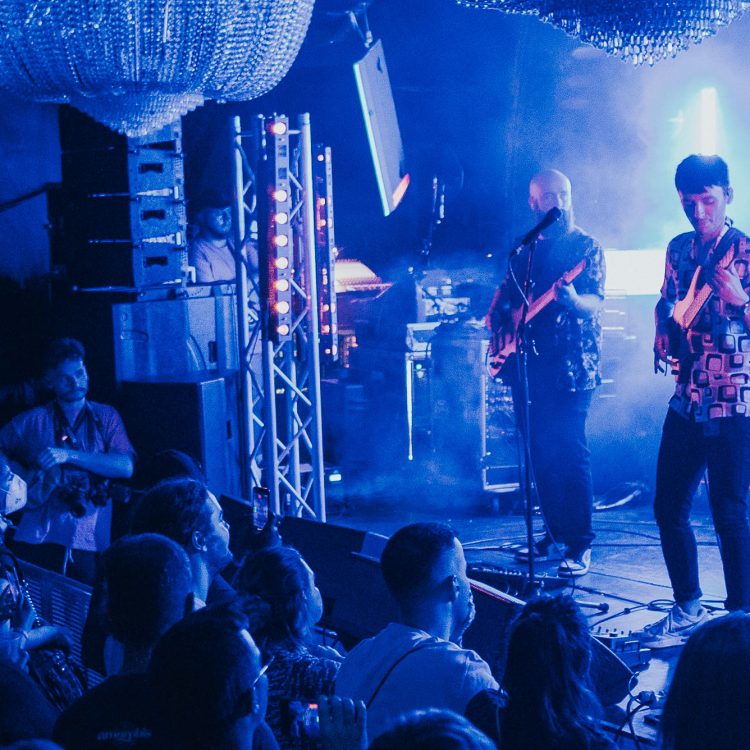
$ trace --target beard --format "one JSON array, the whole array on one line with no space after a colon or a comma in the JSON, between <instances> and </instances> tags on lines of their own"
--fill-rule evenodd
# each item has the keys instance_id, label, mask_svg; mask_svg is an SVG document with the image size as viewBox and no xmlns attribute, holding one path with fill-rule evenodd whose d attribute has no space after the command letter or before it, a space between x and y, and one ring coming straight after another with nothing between
<instances>
[{"instance_id":1,"label":"beard","mask_svg":"<svg viewBox=\"0 0 750 750\"><path fill-rule=\"evenodd\" d=\"M451 641L457 645L461 646L463 636L475 619L476 612L473 597L470 597L465 610L458 618L454 626L451 636Z\"/></svg>"},{"instance_id":2,"label":"beard","mask_svg":"<svg viewBox=\"0 0 750 750\"><path fill-rule=\"evenodd\" d=\"M562 216L543 231L544 238L551 239L561 238L572 231L574 224L574 217L572 208L561 210ZM534 213L537 222L541 222L547 213L535 209Z\"/></svg>"}]
</instances>

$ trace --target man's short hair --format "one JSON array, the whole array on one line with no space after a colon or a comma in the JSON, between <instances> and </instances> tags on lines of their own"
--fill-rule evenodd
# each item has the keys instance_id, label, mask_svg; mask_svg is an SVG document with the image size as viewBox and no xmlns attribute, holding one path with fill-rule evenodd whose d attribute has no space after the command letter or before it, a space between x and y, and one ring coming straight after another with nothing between
<instances>
[{"instance_id":1,"label":"man's short hair","mask_svg":"<svg viewBox=\"0 0 750 750\"><path fill-rule=\"evenodd\" d=\"M112 634L121 643L143 648L152 648L162 634L185 615L186 603L193 590L192 572L186 552L174 541L158 534L143 534L118 540L104 552L102 560L109 626Z\"/></svg>"},{"instance_id":2,"label":"man's short hair","mask_svg":"<svg viewBox=\"0 0 750 750\"><path fill-rule=\"evenodd\" d=\"M494 750L495 744L467 719L449 710L435 709L413 711L403 714L391 728L377 737L369 746L370 750Z\"/></svg>"},{"instance_id":3,"label":"man's short hair","mask_svg":"<svg viewBox=\"0 0 750 750\"><path fill-rule=\"evenodd\" d=\"M250 711L245 699L256 683L259 673L260 663L249 647L246 619L239 610L229 607L203 609L188 616L166 633L155 648L150 666L155 712L154 734L155 746L175 746L188 750L218 747L231 733L236 722Z\"/></svg>"},{"instance_id":4,"label":"man's short hair","mask_svg":"<svg viewBox=\"0 0 750 750\"><path fill-rule=\"evenodd\" d=\"M83 361L85 358L85 349L82 343L76 339L72 338L59 338L52 341L49 345L45 353L44 362L44 371L49 372L55 369L64 362L72 360L79 360Z\"/></svg>"},{"instance_id":5,"label":"man's short hair","mask_svg":"<svg viewBox=\"0 0 750 750\"><path fill-rule=\"evenodd\" d=\"M388 541L381 556L381 569L386 585L399 604L404 604L423 595L434 582L433 577L436 566L443 555L453 549L456 538L455 532L448 525L437 523L416 523L399 529Z\"/></svg>"},{"instance_id":6,"label":"man's short hair","mask_svg":"<svg viewBox=\"0 0 750 750\"><path fill-rule=\"evenodd\" d=\"M730 185L728 166L722 158L716 155L698 155L694 154L687 157L678 165L675 175L675 186L678 191L684 194L701 194L710 186L718 186L727 191Z\"/></svg>"},{"instance_id":7,"label":"man's short hair","mask_svg":"<svg viewBox=\"0 0 750 750\"><path fill-rule=\"evenodd\" d=\"M130 528L133 534L153 533L160 534L173 540L189 551L194 531L198 531L202 534L208 533L211 527L210 512L207 502L208 490L205 484L194 479L183 477L175 477L158 483L144 495L135 510Z\"/></svg>"}]
</instances>

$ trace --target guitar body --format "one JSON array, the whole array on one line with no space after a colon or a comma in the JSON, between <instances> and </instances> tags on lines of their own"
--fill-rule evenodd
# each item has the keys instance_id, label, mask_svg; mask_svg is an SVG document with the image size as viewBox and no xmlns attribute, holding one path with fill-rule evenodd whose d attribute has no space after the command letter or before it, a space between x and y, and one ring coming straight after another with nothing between
<instances>
[{"instance_id":1,"label":"guitar body","mask_svg":"<svg viewBox=\"0 0 750 750\"><path fill-rule=\"evenodd\" d=\"M488 374L493 378L499 377L508 358L517 351L517 344L518 328L521 320L522 308L518 307L511 312L512 324L512 337L505 336L503 330L493 330L490 341L487 366ZM526 316L526 322L530 321L551 303L555 300L555 289L556 283L536 299L531 301ZM568 285L584 271L588 264L584 258L558 280Z\"/></svg>"},{"instance_id":2,"label":"guitar body","mask_svg":"<svg viewBox=\"0 0 750 750\"><path fill-rule=\"evenodd\" d=\"M676 302L671 316L683 332L690 329L713 293L711 286L707 283L699 285L704 269L700 264L695 271L688 289L683 299ZM716 265L721 268L727 268L733 260L734 251L731 247Z\"/></svg>"},{"instance_id":3,"label":"guitar body","mask_svg":"<svg viewBox=\"0 0 750 750\"><path fill-rule=\"evenodd\" d=\"M489 356L487 367L489 375L493 378L499 377L507 359L517 351L517 344L515 335L503 345L503 331L495 331L490 339ZM520 320L521 309L518 308L512 311L513 330L517 331Z\"/></svg>"}]
</instances>

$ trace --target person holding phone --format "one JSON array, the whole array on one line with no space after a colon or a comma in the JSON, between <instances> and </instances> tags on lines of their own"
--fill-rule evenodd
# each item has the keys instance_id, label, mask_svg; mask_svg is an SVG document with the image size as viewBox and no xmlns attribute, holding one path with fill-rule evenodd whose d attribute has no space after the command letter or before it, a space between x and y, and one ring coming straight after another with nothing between
<instances>
[{"instance_id":1,"label":"person holding phone","mask_svg":"<svg viewBox=\"0 0 750 750\"><path fill-rule=\"evenodd\" d=\"M291 547L281 546L262 550L247 558L235 580L237 591L246 596L245 603L257 613L260 609L259 625L254 629L253 636L269 664L268 672L269 694L266 720L273 731L281 748L288 750L308 750L319 747L317 705L319 696L331 695L342 658L335 649L316 644L312 630L323 614L323 602L313 572L299 553Z\"/></svg>"}]
</instances>

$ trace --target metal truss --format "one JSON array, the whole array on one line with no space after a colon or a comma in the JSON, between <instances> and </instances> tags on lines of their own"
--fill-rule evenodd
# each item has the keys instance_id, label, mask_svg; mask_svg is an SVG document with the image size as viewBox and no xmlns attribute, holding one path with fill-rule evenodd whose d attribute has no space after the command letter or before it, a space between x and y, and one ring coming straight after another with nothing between
<instances>
[{"instance_id":1,"label":"metal truss","mask_svg":"<svg viewBox=\"0 0 750 750\"><path fill-rule=\"evenodd\" d=\"M234 191L233 220L237 265L238 340L240 349L242 404L242 470L244 495L248 497L253 484L262 484L270 489L270 505L276 514L304 516L326 521L321 410L318 300L315 235L315 211L310 123L309 114L299 115L296 129L290 129L288 117L253 117L250 130L243 131L239 116L231 120L231 135ZM246 229L257 219L257 246ZM257 269L253 261L257 247Z\"/></svg>"}]
</instances>

